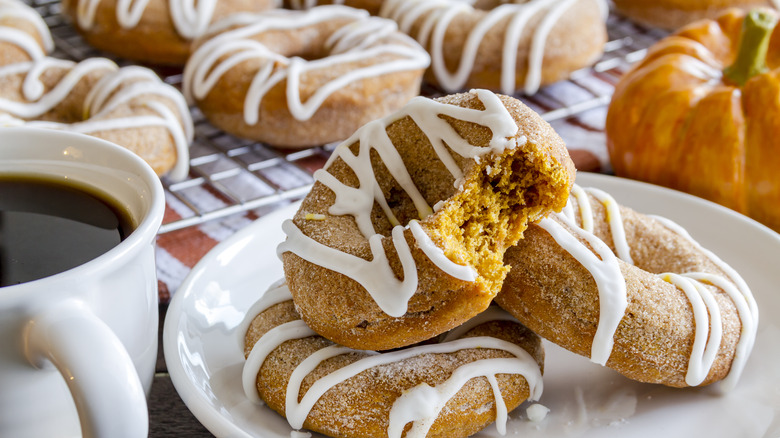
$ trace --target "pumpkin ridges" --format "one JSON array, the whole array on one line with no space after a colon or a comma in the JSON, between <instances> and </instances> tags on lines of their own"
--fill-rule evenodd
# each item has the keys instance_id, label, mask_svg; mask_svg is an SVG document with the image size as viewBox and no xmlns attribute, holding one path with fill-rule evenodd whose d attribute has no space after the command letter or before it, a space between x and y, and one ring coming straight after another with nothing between
<instances>
[{"instance_id":1,"label":"pumpkin ridges","mask_svg":"<svg viewBox=\"0 0 780 438\"><path fill-rule=\"evenodd\" d=\"M703 86L717 78L697 76L701 72L693 72L699 68L712 69L692 56L674 53L648 61L632 72L633 81L621 81L616 87L607 117L608 147L612 160L613 169L617 175L626 175L652 182L663 183L653 176L664 174L668 163L665 161L669 147L663 139L658 138L657 130L666 131L667 123L653 123L660 116L666 120L675 120L669 117L673 108L677 118L681 118L700 96L684 91ZM636 105L637 101L653 103L643 106ZM697 68L681 68L682 65L693 65ZM677 92L684 92L682 96L671 96ZM710 73L717 74L717 70ZM669 135L676 131L672 130Z\"/></svg>"},{"instance_id":2,"label":"pumpkin ridges","mask_svg":"<svg viewBox=\"0 0 780 438\"><path fill-rule=\"evenodd\" d=\"M767 55L766 61L769 68L773 70L780 67L780 26L776 26L770 37L769 48Z\"/></svg>"},{"instance_id":3,"label":"pumpkin ridges","mask_svg":"<svg viewBox=\"0 0 780 438\"><path fill-rule=\"evenodd\" d=\"M746 176L744 188L749 209L748 215L776 230L780 230L780 185L777 181L780 170L780 153L777 146L778 142L777 133L780 133L780 70L775 70L750 79L743 88L743 104L746 115L746 146L745 160Z\"/></svg>"},{"instance_id":4,"label":"pumpkin ridges","mask_svg":"<svg viewBox=\"0 0 780 438\"><path fill-rule=\"evenodd\" d=\"M608 112L606 129L608 149L618 175L670 186L720 203L744 213L780 232L780 151L776 145L780 134L780 26L776 26L770 37L767 64L771 71L753 77L740 89L727 84L718 72L708 81L691 79L692 73L680 59L703 59L711 70L714 66L698 45L700 43L715 51L713 57L725 67L737 58L745 12L731 11L715 21L701 22L689 26L650 49L646 60L639 63L619 81ZM697 107L693 108L694 94L700 94L702 98ZM677 64L663 65L677 59ZM671 90L664 95L664 87Z\"/></svg>"},{"instance_id":5,"label":"pumpkin ridges","mask_svg":"<svg viewBox=\"0 0 780 438\"><path fill-rule=\"evenodd\" d=\"M646 56L638 66L643 66L656 59L665 56L676 54L685 54L698 59L716 69L721 69L726 65L721 60L714 56L710 50L700 42L686 37L673 35L666 38L650 48Z\"/></svg>"},{"instance_id":6,"label":"pumpkin ridges","mask_svg":"<svg viewBox=\"0 0 780 438\"><path fill-rule=\"evenodd\" d=\"M680 145L673 140L682 136L687 128L687 120L686 115L697 102L700 96L689 88L659 93L648 99L652 104L647 108L652 108L662 105L667 109L657 113L653 110L646 111L636 130L636 139L633 150L633 161L627 171L634 178L657 184L668 185L672 182L669 173L664 170L676 164L669 159L674 155L674 149L679 149Z\"/></svg>"},{"instance_id":7,"label":"pumpkin ridges","mask_svg":"<svg viewBox=\"0 0 780 438\"><path fill-rule=\"evenodd\" d=\"M745 13L737 9L733 9L723 15L716 20L708 20L693 23L675 32L675 35L693 40L703 44L720 63L725 66L733 62L735 54L739 41L742 22Z\"/></svg>"},{"instance_id":8,"label":"pumpkin ridges","mask_svg":"<svg viewBox=\"0 0 780 438\"><path fill-rule=\"evenodd\" d=\"M745 211L745 197L743 189L744 173L744 164L742 159L724 160L723 157L742 157L744 153L744 118L740 91L733 87L721 85L710 89L687 114L689 124L684 136L678 137L680 145L668 159L681 171L675 172L667 172L671 178L669 186L708 199L718 202L725 206L741 212ZM717 179L722 183L714 186L708 182ZM701 147L689 147L697 144Z\"/></svg>"},{"instance_id":9,"label":"pumpkin ridges","mask_svg":"<svg viewBox=\"0 0 780 438\"><path fill-rule=\"evenodd\" d=\"M727 65L734 62L739 46L744 18L747 14L747 11L739 9L732 9L729 12L718 17L717 21L720 28L723 33L728 39L728 45L710 47L710 50L717 50L721 49L725 50L724 61Z\"/></svg>"}]
</instances>

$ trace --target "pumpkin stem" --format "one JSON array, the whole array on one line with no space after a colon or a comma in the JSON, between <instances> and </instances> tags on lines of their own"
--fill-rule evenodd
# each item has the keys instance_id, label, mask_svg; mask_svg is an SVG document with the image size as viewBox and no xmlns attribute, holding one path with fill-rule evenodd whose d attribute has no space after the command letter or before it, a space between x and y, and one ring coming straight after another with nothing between
<instances>
[{"instance_id":1,"label":"pumpkin stem","mask_svg":"<svg viewBox=\"0 0 780 438\"><path fill-rule=\"evenodd\" d=\"M766 58L771 34L777 22L777 18L773 13L762 10L753 10L748 13L743 22L738 52L734 64L724 69L724 77L730 82L742 87L751 77L767 71Z\"/></svg>"}]
</instances>

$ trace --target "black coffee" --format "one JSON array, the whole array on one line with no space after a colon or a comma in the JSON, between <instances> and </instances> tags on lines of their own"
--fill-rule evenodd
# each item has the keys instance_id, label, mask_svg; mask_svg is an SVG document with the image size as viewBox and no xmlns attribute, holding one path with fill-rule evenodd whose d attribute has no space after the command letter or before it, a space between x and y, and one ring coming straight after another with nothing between
<instances>
[{"instance_id":1,"label":"black coffee","mask_svg":"<svg viewBox=\"0 0 780 438\"><path fill-rule=\"evenodd\" d=\"M84 187L77 187L60 182L28 177L18 177L0 176L0 286L14 285L53 275L83 264L110 250L127 237L133 228L129 214L103 195Z\"/></svg>"}]
</instances>

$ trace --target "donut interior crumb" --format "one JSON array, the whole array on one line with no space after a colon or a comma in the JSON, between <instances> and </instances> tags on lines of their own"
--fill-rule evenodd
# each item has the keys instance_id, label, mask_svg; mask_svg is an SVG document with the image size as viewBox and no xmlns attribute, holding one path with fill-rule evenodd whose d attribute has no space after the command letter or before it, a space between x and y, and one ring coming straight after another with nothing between
<instances>
[{"instance_id":1,"label":"donut interior crumb","mask_svg":"<svg viewBox=\"0 0 780 438\"><path fill-rule=\"evenodd\" d=\"M436 238L446 242L445 253L450 259L473 266L479 274L478 282L482 280L489 291L499 288L509 270L502 260L506 249L513 245L520 239L529 222L538 221L545 213L554 207L565 193L567 185L557 179L562 173L549 168L548 163L531 153L502 155L489 165L485 165L479 172L472 173L465 181L463 190L443 205L436 215L436 223L432 228Z\"/></svg>"}]
</instances>

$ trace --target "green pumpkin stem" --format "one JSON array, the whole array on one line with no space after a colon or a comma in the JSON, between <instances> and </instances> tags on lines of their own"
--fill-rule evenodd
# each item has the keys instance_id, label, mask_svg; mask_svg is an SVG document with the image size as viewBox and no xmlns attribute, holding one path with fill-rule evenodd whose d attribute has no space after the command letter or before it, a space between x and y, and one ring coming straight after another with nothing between
<instances>
[{"instance_id":1,"label":"green pumpkin stem","mask_svg":"<svg viewBox=\"0 0 780 438\"><path fill-rule=\"evenodd\" d=\"M734 64L724 69L724 78L728 81L742 87L749 79L768 70L766 60L771 34L777 22L777 17L771 12L760 10L753 10L748 13L744 20L740 40L739 49Z\"/></svg>"}]
</instances>

